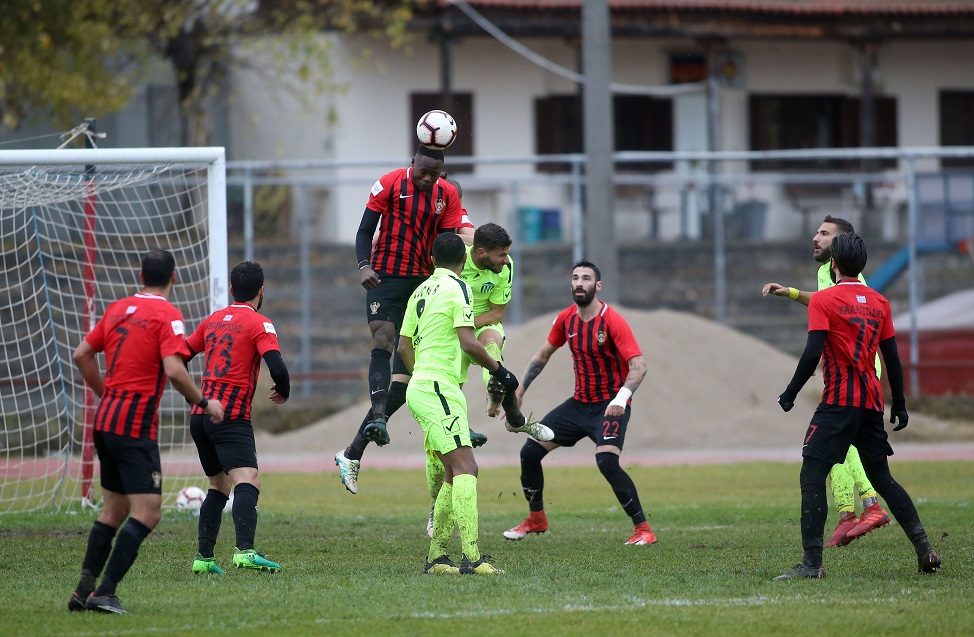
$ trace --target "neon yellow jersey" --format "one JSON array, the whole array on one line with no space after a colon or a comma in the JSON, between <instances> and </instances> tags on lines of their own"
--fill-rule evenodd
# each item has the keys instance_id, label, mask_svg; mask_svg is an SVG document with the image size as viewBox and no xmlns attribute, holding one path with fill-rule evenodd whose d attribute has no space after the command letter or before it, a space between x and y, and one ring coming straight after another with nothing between
<instances>
[{"instance_id":1,"label":"neon yellow jersey","mask_svg":"<svg viewBox=\"0 0 974 637\"><path fill-rule=\"evenodd\" d=\"M467 246L467 258L460 277L469 284L473 293L473 301L472 305L475 317L490 310L491 302L495 305L506 305L510 300L512 291L513 273L513 259L499 274L487 269L480 269L474 263L472 256L473 246Z\"/></svg>"},{"instance_id":2,"label":"neon yellow jersey","mask_svg":"<svg viewBox=\"0 0 974 637\"><path fill-rule=\"evenodd\" d=\"M439 380L459 385L461 374L461 349L456 327L474 327L474 316L471 302L472 296L470 286L451 271L443 268L437 268L432 275L418 287L409 299L400 332L401 336L411 338L415 352L415 362L412 376L413 380Z\"/></svg>"},{"instance_id":3,"label":"neon yellow jersey","mask_svg":"<svg viewBox=\"0 0 974 637\"><path fill-rule=\"evenodd\" d=\"M831 262L822 264L818 271L818 290L822 290L834 286L834 282L832 279L831 266ZM882 366L880 356L877 352L875 362L875 366L877 378L881 378ZM867 284L864 277L861 272L858 278L863 284Z\"/></svg>"}]
</instances>

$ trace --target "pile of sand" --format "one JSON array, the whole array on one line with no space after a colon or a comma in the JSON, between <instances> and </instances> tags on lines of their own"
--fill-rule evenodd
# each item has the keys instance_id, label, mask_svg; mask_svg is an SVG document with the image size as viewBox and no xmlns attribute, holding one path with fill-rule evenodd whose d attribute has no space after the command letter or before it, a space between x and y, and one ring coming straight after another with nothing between
<instances>
[{"instance_id":1,"label":"pile of sand","mask_svg":"<svg viewBox=\"0 0 974 637\"><path fill-rule=\"evenodd\" d=\"M663 451L687 452L766 449L793 449L797 460L805 428L821 394L821 379L813 376L792 411L784 414L775 400L791 379L798 359L753 337L692 314L666 310L646 311L617 308L630 324L647 361L648 374L633 398L633 409L624 450L632 456ZM261 454L334 454L351 440L369 407L365 402L302 429L277 436L262 435L257 443ZM485 389L475 368L465 389L469 407L471 427L490 436L489 444L477 451L478 458L493 456L509 458L513 465L526 436L505 432L502 421L485 416ZM524 412L542 415L573 394L574 378L567 346L558 350L525 394ZM384 464L411 463L422 456L422 432L405 407L391 419L390 432L394 443L381 449L370 448L368 457ZM518 376L548 335L554 313L508 329L505 363ZM559 450L559 455L591 457L593 445L583 440L572 450Z\"/></svg>"}]
</instances>

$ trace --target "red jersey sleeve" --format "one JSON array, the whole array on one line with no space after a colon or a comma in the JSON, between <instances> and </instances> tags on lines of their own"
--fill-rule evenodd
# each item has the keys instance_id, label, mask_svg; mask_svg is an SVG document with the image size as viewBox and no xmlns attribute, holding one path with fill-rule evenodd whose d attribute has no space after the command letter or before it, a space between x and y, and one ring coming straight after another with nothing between
<instances>
[{"instance_id":1,"label":"red jersey sleeve","mask_svg":"<svg viewBox=\"0 0 974 637\"><path fill-rule=\"evenodd\" d=\"M890 303L887 299L883 298L884 310L886 316L880 328L879 339L880 342L886 340L895 336L895 331L894 329Z\"/></svg>"},{"instance_id":2,"label":"red jersey sleeve","mask_svg":"<svg viewBox=\"0 0 974 637\"><path fill-rule=\"evenodd\" d=\"M184 358L190 355L185 336L185 327L181 313L175 306L168 305L167 311L162 315L159 328L159 354L160 358L173 355L177 355Z\"/></svg>"},{"instance_id":3,"label":"red jersey sleeve","mask_svg":"<svg viewBox=\"0 0 974 637\"><path fill-rule=\"evenodd\" d=\"M370 196L367 204L367 208L379 214L385 214L389 207L390 196L393 194L394 187L400 179L397 177L399 170L394 172L385 174L374 183L370 192Z\"/></svg>"},{"instance_id":4,"label":"red jersey sleeve","mask_svg":"<svg viewBox=\"0 0 974 637\"><path fill-rule=\"evenodd\" d=\"M572 306L560 312L554 321L548 336L547 340L549 344L556 348L562 347L567 341L565 322L567 318L575 308Z\"/></svg>"},{"instance_id":5,"label":"red jersey sleeve","mask_svg":"<svg viewBox=\"0 0 974 637\"><path fill-rule=\"evenodd\" d=\"M203 320L193 333L187 340L187 344L193 354L194 353L198 354L205 351L205 332L206 326L210 319L208 316L204 321Z\"/></svg>"},{"instance_id":6,"label":"red jersey sleeve","mask_svg":"<svg viewBox=\"0 0 974 637\"><path fill-rule=\"evenodd\" d=\"M95 352L102 352L105 348L105 337L104 324L105 320L103 316L96 324L92 330L85 337L85 341L92 347Z\"/></svg>"},{"instance_id":7,"label":"red jersey sleeve","mask_svg":"<svg viewBox=\"0 0 974 637\"><path fill-rule=\"evenodd\" d=\"M811 297L808 309L808 331L829 330L829 318L827 308L827 302L831 295L823 293L832 288L829 289L813 293Z\"/></svg>"},{"instance_id":8,"label":"red jersey sleeve","mask_svg":"<svg viewBox=\"0 0 974 637\"><path fill-rule=\"evenodd\" d=\"M614 310L607 314L606 319L613 341L623 360L627 361L636 356L642 355L640 348L630 327L626 320Z\"/></svg>"},{"instance_id":9,"label":"red jersey sleeve","mask_svg":"<svg viewBox=\"0 0 974 637\"><path fill-rule=\"evenodd\" d=\"M261 315L257 315L257 320L253 322L253 340L259 356L263 356L267 351L280 351L277 333L273 324L265 317Z\"/></svg>"}]
</instances>

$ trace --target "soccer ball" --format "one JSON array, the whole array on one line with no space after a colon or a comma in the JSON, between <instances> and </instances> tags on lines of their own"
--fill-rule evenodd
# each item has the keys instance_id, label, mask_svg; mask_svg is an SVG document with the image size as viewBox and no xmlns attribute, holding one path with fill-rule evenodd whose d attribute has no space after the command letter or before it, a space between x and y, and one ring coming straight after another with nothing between
<instances>
[{"instance_id":1,"label":"soccer ball","mask_svg":"<svg viewBox=\"0 0 974 637\"><path fill-rule=\"evenodd\" d=\"M207 494L201 488L194 486L190 486L181 490L176 499L176 506L177 510L198 513Z\"/></svg>"},{"instance_id":2,"label":"soccer ball","mask_svg":"<svg viewBox=\"0 0 974 637\"><path fill-rule=\"evenodd\" d=\"M418 121L416 130L418 139L421 144L430 148L441 150L450 146L456 139L458 130L456 122L451 115L441 110L433 110L424 114Z\"/></svg>"}]
</instances>

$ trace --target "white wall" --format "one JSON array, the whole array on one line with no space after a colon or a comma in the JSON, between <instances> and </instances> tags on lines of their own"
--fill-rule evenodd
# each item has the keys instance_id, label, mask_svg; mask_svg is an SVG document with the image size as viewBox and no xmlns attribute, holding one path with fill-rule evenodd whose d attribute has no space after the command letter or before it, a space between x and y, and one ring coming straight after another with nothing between
<instances>
[{"instance_id":1,"label":"white wall","mask_svg":"<svg viewBox=\"0 0 974 637\"><path fill-rule=\"evenodd\" d=\"M325 159L348 160L387 159L387 165L336 171L349 184L317 201L317 238L351 241L367 200L369 185L382 173L407 164L416 147L409 109L410 93L439 91L439 51L418 35L408 49L391 51L378 41L359 36L333 39L336 80L344 89L300 100L276 87L268 78L240 70L232 75L230 159ZM453 47L453 90L473 93L474 154L481 157L524 156L534 153L534 98L544 95L575 92L575 85L540 69L489 38L466 38ZM720 91L720 144L723 151L748 149L748 93L858 93L857 51L845 43L770 42L731 42L730 48L742 54L746 64L746 88ZM938 144L938 91L945 88L974 90L974 47L962 40L933 43L887 43L879 49L878 89L883 94L897 97L900 146L933 146ZM570 192L563 186L521 186L515 195L497 185L510 177L512 167L481 165L465 187L465 202L479 224L488 220L512 225L514 205L561 208L565 219L571 207ZM660 86L668 80L668 54L696 50L691 42L621 39L613 42L614 81ZM744 193L771 203L765 236L776 238L795 236L801 215L783 199L777 187L756 186ZM675 115L677 147L698 147L707 124L686 119L701 111L699 101L690 100ZM577 69L577 52L561 38L522 40L532 50L569 69ZM619 210L619 237L645 236L649 217L635 199ZM681 203L678 193L669 192L657 197L664 238L679 236ZM850 197L821 212L856 215L854 198ZM513 169L517 175L532 170L526 166ZM732 172L744 171L743 165L725 167Z\"/></svg>"}]
</instances>

